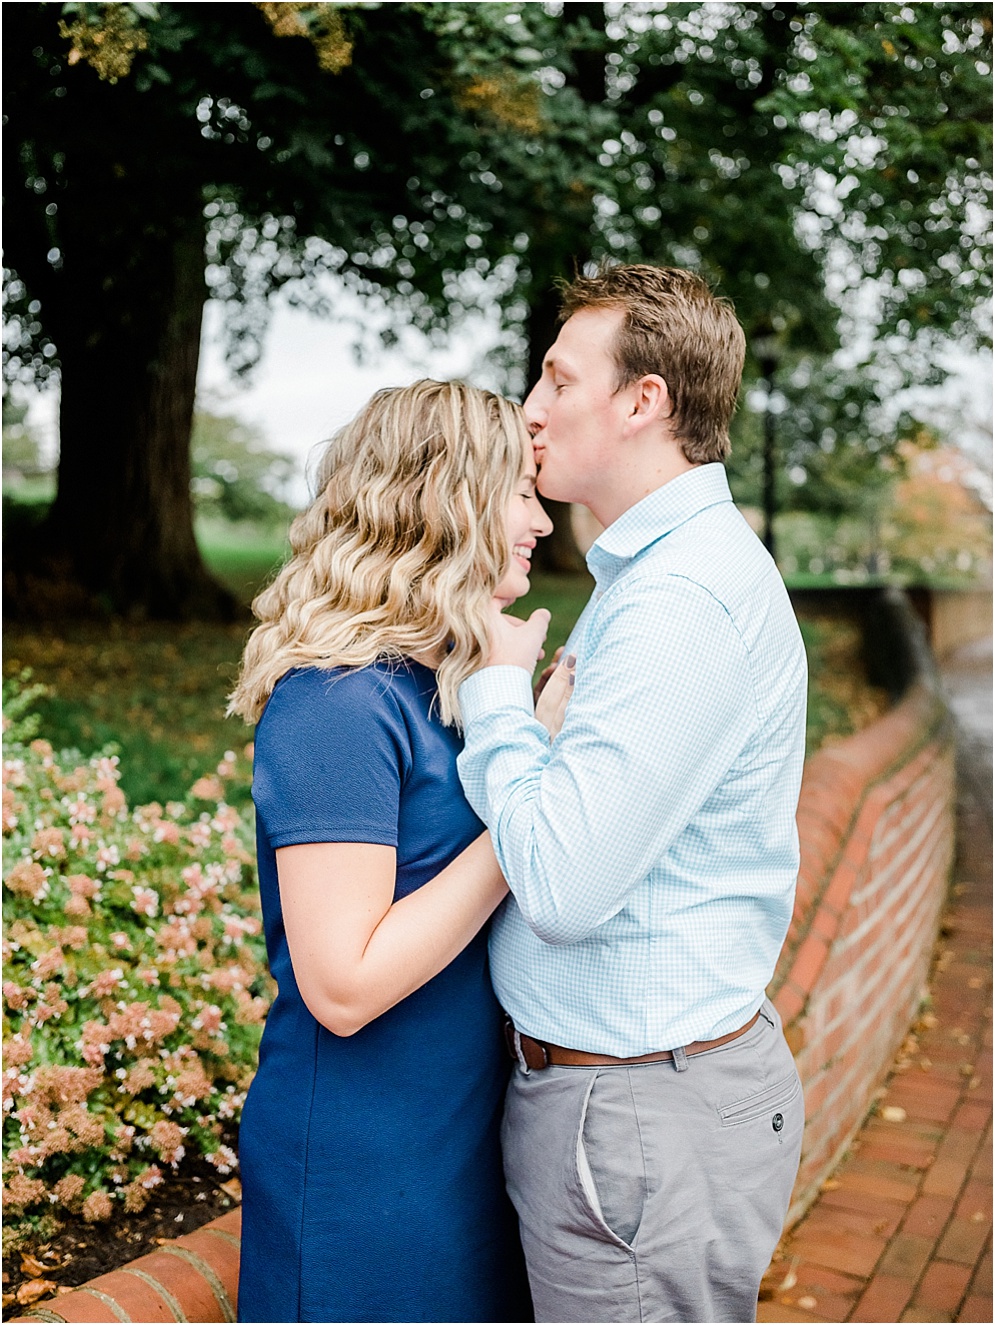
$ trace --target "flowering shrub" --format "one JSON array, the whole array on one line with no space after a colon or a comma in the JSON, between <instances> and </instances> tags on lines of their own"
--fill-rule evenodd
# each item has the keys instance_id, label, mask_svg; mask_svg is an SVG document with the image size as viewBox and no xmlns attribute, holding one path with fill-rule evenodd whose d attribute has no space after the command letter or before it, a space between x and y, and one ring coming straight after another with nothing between
<instances>
[{"instance_id":1,"label":"flowering shrub","mask_svg":"<svg viewBox=\"0 0 995 1325\"><path fill-rule=\"evenodd\" d=\"M118 758L107 751L87 760L35 738L37 721L24 713L37 691L15 686L6 706L3 775L4 908L3 1133L5 1214L18 1220L61 1208L97 1222L120 1210L141 1211L153 1191L188 1152L202 1155L224 1175L235 1169L237 1157L222 1141L227 1125L237 1120L256 1064L259 1038L271 995L254 880L251 827L225 800L225 788L247 776L245 766L229 752L213 775L199 779L184 802L128 807L119 786Z\"/></svg>"}]
</instances>

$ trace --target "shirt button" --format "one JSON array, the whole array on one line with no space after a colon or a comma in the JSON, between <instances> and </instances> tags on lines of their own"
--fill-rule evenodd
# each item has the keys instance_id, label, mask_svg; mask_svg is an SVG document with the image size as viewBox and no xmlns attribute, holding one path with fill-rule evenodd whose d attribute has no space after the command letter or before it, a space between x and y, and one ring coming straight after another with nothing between
<instances>
[{"instance_id":1,"label":"shirt button","mask_svg":"<svg viewBox=\"0 0 995 1325\"><path fill-rule=\"evenodd\" d=\"M772 1127L775 1132L779 1132L783 1129L784 1123L783 1115L780 1113L775 1113L772 1118Z\"/></svg>"}]
</instances>

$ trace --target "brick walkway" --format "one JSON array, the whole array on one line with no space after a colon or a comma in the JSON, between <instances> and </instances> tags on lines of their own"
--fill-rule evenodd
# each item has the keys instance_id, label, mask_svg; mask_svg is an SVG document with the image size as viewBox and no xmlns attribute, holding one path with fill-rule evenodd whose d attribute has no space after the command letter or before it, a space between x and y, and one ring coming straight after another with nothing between
<instances>
[{"instance_id":1,"label":"brick walkway","mask_svg":"<svg viewBox=\"0 0 995 1325\"><path fill-rule=\"evenodd\" d=\"M931 1001L900 1052L877 1106L814 1206L780 1248L762 1291L757 1320L803 1322L992 1321L992 944L991 655L973 651L943 671L959 727L958 853L952 892L944 916L929 982Z\"/></svg>"}]
</instances>

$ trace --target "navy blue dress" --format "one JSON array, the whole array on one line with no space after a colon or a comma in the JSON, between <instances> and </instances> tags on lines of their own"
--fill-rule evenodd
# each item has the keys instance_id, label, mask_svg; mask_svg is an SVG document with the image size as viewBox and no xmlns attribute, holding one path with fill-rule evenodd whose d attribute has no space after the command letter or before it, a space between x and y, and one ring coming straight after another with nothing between
<instances>
[{"instance_id":1,"label":"navy blue dress","mask_svg":"<svg viewBox=\"0 0 995 1325\"><path fill-rule=\"evenodd\" d=\"M499 1123L507 1073L501 1042L501 1015L490 985L484 931L438 976L350 1038L336 1037L312 1018L296 986L283 925L274 852L277 847L314 842L359 842L393 846L397 849L396 899L408 894L436 875L483 830L462 793L455 769L461 738L430 710L436 691L434 672L412 661L351 671L306 669L290 672L277 684L256 730L254 784L261 897L270 967L280 989L264 1026L259 1067L246 1100L239 1136L243 1201L239 1314L240 1321L519 1321L532 1319L514 1216L505 1194L499 1148Z\"/></svg>"}]
</instances>

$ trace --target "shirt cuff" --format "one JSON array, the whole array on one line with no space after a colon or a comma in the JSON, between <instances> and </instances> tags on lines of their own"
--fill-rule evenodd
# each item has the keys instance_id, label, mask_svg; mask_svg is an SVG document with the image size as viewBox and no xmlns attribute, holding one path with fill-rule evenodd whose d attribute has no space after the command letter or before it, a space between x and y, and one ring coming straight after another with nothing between
<instances>
[{"instance_id":1,"label":"shirt cuff","mask_svg":"<svg viewBox=\"0 0 995 1325\"><path fill-rule=\"evenodd\" d=\"M531 717L534 713L534 705L531 676L524 668L512 665L493 665L475 672L460 685L458 693L461 714L464 728L473 720L500 708L516 708L524 711Z\"/></svg>"}]
</instances>

